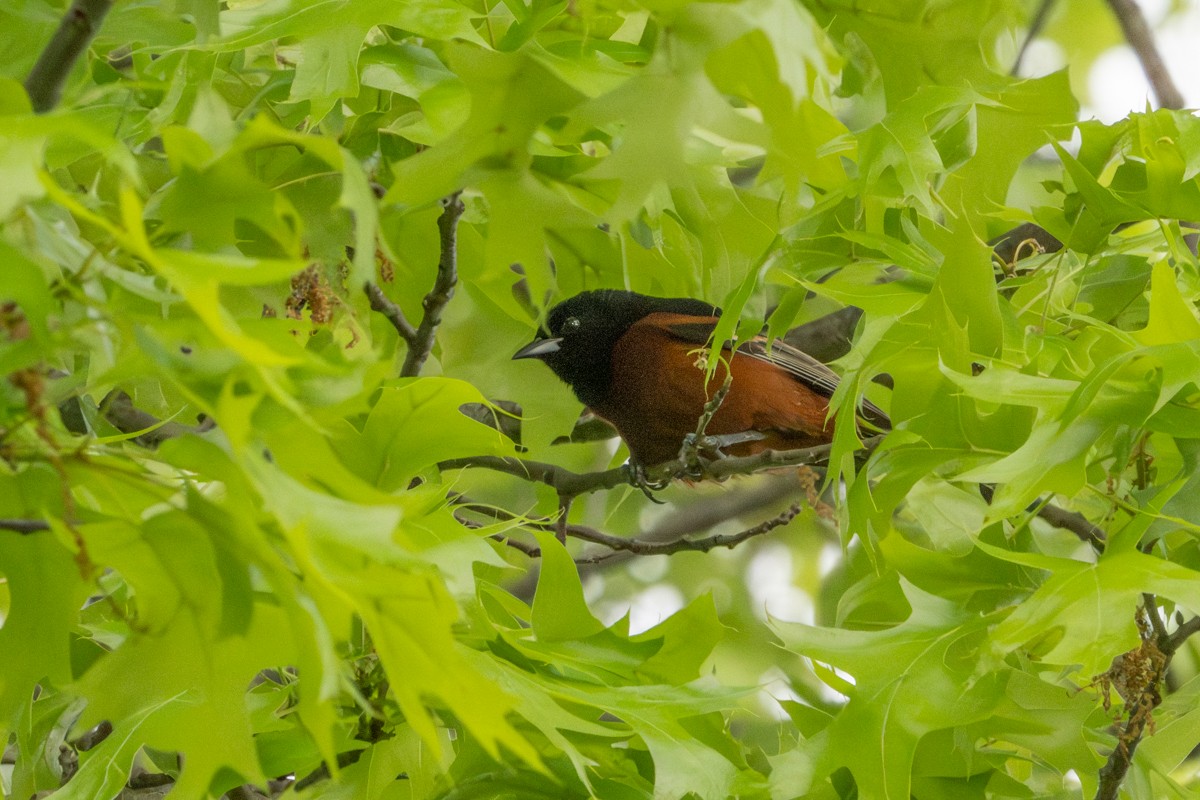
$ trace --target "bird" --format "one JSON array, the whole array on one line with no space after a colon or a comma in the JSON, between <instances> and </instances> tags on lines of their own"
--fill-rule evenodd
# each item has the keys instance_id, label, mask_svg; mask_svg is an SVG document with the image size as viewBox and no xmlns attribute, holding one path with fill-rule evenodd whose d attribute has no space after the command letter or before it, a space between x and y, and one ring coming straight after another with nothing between
<instances>
[{"instance_id":1,"label":"bird","mask_svg":"<svg viewBox=\"0 0 1200 800\"><path fill-rule=\"evenodd\" d=\"M709 342L721 315L720 308L696 299L653 297L625 290L605 289L584 291L557 304L549 311L536 339L513 354L513 359L538 359L548 366L594 414L610 423L626 443L632 461L649 468L679 457L685 442L695 435L706 406L733 372L727 391L703 431L708 440L720 443L719 456L749 456L765 451L805 448L832 442L834 423L829 414L829 403L840 377L826 365L789 344L757 336L739 343L724 342L715 374L705 381ZM887 414L869 401L861 403L861 418L880 430L891 429Z\"/></svg>"}]
</instances>

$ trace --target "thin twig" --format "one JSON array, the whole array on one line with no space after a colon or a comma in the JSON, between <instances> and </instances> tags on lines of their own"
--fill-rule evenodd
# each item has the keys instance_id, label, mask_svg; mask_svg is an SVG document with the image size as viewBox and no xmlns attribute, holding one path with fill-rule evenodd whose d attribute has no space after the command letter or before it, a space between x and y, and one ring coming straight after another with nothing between
<instances>
[{"instance_id":1,"label":"thin twig","mask_svg":"<svg viewBox=\"0 0 1200 800\"><path fill-rule=\"evenodd\" d=\"M531 545L503 534L494 534L489 538L501 542L507 546L519 551L530 558L540 558L541 554L540 548L535 545Z\"/></svg>"},{"instance_id":2,"label":"thin twig","mask_svg":"<svg viewBox=\"0 0 1200 800\"><path fill-rule=\"evenodd\" d=\"M0 530L7 530L22 534L29 534L49 530L50 527L47 521L36 519L24 519L4 518L0 520Z\"/></svg>"},{"instance_id":3,"label":"thin twig","mask_svg":"<svg viewBox=\"0 0 1200 800\"><path fill-rule=\"evenodd\" d=\"M1105 532L1099 527L1088 521L1082 514L1068 511L1052 504L1047 503L1038 508L1037 515L1055 527L1074 533L1082 541L1087 542L1099 550L1103 550L1105 539Z\"/></svg>"},{"instance_id":4,"label":"thin twig","mask_svg":"<svg viewBox=\"0 0 1200 800\"><path fill-rule=\"evenodd\" d=\"M1164 653L1172 655L1193 635L1200 632L1200 615L1189 619L1184 622L1171 634L1167 638L1166 642L1160 646Z\"/></svg>"},{"instance_id":5,"label":"thin twig","mask_svg":"<svg viewBox=\"0 0 1200 800\"><path fill-rule=\"evenodd\" d=\"M1186 101L1173 81L1155 45L1151 30L1143 14L1134 0L1107 0L1123 31L1126 39L1137 56L1161 107L1172 109L1182 109Z\"/></svg>"},{"instance_id":6,"label":"thin twig","mask_svg":"<svg viewBox=\"0 0 1200 800\"><path fill-rule=\"evenodd\" d=\"M402 309L395 303L388 299L378 285L368 281L364 286L364 290L370 301L370 308L374 311L382 314L393 326L402 339L406 342L410 349L414 346L417 335L417 329L409 322Z\"/></svg>"},{"instance_id":7,"label":"thin twig","mask_svg":"<svg viewBox=\"0 0 1200 800\"><path fill-rule=\"evenodd\" d=\"M1037 500L1028 509L1055 527L1071 532L1081 540L1090 544L1099 552L1103 551L1106 535L1103 529L1093 524L1085 517L1077 512L1068 511L1047 501ZM979 484L980 495L990 504L994 498L995 488L992 484Z\"/></svg>"},{"instance_id":8,"label":"thin twig","mask_svg":"<svg viewBox=\"0 0 1200 800\"><path fill-rule=\"evenodd\" d=\"M738 475L746 475L765 470L797 466L809 466L818 465L827 461L832 448L831 443L812 447L792 450L765 450L753 455L741 457L727 457L705 463L704 477L719 480ZM863 450L859 453L869 453L884 437L876 436L863 441ZM675 462L669 462L667 467L673 466Z\"/></svg>"},{"instance_id":9,"label":"thin twig","mask_svg":"<svg viewBox=\"0 0 1200 800\"><path fill-rule=\"evenodd\" d=\"M1132 762L1134 752L1140 742L1147 723L1151 718L1152 711L1162 701L1156 684L1154 689L1142 692L1128 707L1128 721L1118 735L1118 742L1107 760L1098 773L1099 780L1095 800L1117 800L1120 793L1120 787ZM1156 673L1155 684L1161 680L1161 674Z\"/></svg>"},{"instance_id":10,"label":"thin twig","mask_svg":"<svg viewBox=\"0 0 1200 800\"><path fill-rule=\"evenodd\" d=\"M559 494L559 510L558 515L555 521L555 528L556 536L560 543L565 544L568 528L568 520L570 509L574 499L574 495L567 495Z\"/></svg>"},{"instance_id":11,"label":"thin twig","mask_svg":"<svg viewBox=\"0 0 1200 800\"><path fill-rule=\"evenodd\" d=\"M1153 593L1145 592L1143 595L1143 601L1144 609L1150 625L1154 632L1157 641L1161 644L1167 641L1168 635L1162 618L1158 609L1157 598Z\"/></svg>"},{"instance_id":12,"label":"thin twig","mask_svg":"<svg viewBox=\"0 0 1200 800\"><path fill-rule=\"evenodd\" d=\"M53 109L60 100L63 86L72 69L98 31L104 18L113 5L113 0L75 0L63 18L53 37L41 53L24 84L36 112L43 113Z\"/></svg>"},{"instance_id":13,"label":"thin twig","mask_svg":"<svg viewBox=\"0 0 1200 800\"><path fill-rule=\"evenodd\" d=\"M670 555L682 552L704 552L723 547L731 549L752 538L758 537L785 525L797 516L804 504L797 502L780 514L748 529L732 534L717 534L699 539L680 538L669 541L654 541L616 536L586 526L568 525L562 529L566 536L609 548L609 552L582 556L576 559L577 564L595 564L622 553L640 556L659 555ZM539 558L541 554L540 548L520 541L505 534L493 534L491 538L517 550L532 558Z\"/></svg>"},{"instance_id":14,"label":"thin twig","mask_svg":"<svg viewBox=\"0 0 1200 800\"><path fill-rule=\"evenodd\" d=\"M615 551L628 552L637 555L668 555L681 552L704 552L723 547L731 549L750 539L767 533L788 523L798 515L803 507L803 503L797 502L780 514L748 529L732 534L717 534L699 539L682 538L665 542L659 542L613 536L586 526L568 525L566 529L567 536L607 547Z\"/></svg>"},{"instance_id":15,"label":"thin twig","mask_svg":"<svg viewBox=\"0 0 1200 800\"><path fill-rule=\"evenodd\" d=\"M1040 33L1045 24L1055 0L1042 0L1030 23L1029 28L1014 61L1010 74L1014 76L1018 75L1024 57L1030 45Z\"/></svg>"},{"instance_id":16,"label":"thin twig","mask_svg":"<svg viewBox=\"0 0 1200 800\"><path fill-rule=\"evenodd\" d=\"M703 438L712 419L721 407L732 386L732 374L728 370L724 381L711 398L706 402L702 413L698 419L695 435L696 439Z\"/></svg>"},{"instance_id":17,"label":"thin twig","mask_svg":"<svg viewBox=\"0 0 1200 800\"><path fill-rule=\"evenodd\" d=\"M433 348L436 331L441 322L443 310L453 296L458 279L457 268L457 228L459 220L465 208L458 191L443 200L444 209L438 220L441 250L434 287L423 299L424 315L414 334L413 340L400 373L401 377L417 377Z\"/></svg>"},{"instance_id":18,"label":"thin twig","mask_svg":"<svg viewBox=\"0 0 1200 800\"><path fill-rule=\"evenodd\" d=\"M722 547L732 548L747 540L767 533L790 522L802 511L803 503L797 502L778 515L750 528L734 534L720 534L698 539L680 537L665 541L643 538L630 538L609 534L587 526L562 524L562 516L552 519L540 516L522 517L493 506L477 503L462 495L453 495L449 499L458 506L492 519L507 521L520 521L523 525L541 530L553 530L562 537L574 538L609 548L613 552L578 558L575 563L584 564L597 563L619 553L635 555L668 555L680 552L705 552ZM531 558L541 557L540 548L517 540L504 533L497 533L490 537L524 553ZM478 524L459 519L466 525L477 528Z\"/></svg>"}]
</instances>

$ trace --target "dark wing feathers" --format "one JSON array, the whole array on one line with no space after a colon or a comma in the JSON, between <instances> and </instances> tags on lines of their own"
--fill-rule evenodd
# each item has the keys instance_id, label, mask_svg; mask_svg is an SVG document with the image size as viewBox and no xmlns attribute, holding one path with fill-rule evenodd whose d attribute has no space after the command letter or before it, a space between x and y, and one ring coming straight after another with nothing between
<instances>
[{"instance_id":1,"label":"dark wing feathers","mask_svg":"<svg viewBox=\"0 0 1200 800\"><path fill-rule=\"evenodd\" d=\"M691 344L704 345L708 344L718 321L715 318L711 320L704 320L693 322L675 322L665 326L670 334L677 339Z\"/></svg>"},{"instance_id":2,"label":"dark wing feathers","mask_svg":"<svg viewBox=\"0 0 1200 800\"><path fill-rule=\"evenodd\" d=\"M828 366L799 349L777 338L769 347L766 337L758 336L740 345L737 352L779 367L816 392L826 397L832 397L841 378ZM695 322L675 323L667 326L670 333L678 339L692 344L703 345L708 343L716 324L716 319ZM861 402L860 410L864 418L872 424L884 428L890 428L890 421L886 413L864 398ZM726 342L724 346L727 350L732 343Z\"/></svg>"}]
</instances>

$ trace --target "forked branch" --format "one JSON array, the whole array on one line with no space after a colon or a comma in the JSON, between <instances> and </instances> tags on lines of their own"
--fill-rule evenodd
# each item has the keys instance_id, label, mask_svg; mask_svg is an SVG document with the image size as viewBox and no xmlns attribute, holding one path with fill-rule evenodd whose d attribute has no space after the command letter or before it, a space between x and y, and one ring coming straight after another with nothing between
<instances>
[{"instance_id":1,"label":"forked branch","mask_svg":"<svg viewBox=\"0 0 1200 800\"><path fill-rule=\"evenodd\" d=\"M453 296L458 282L457 261L457 231L459 221L465 208L458 191L442 200L443 211L438 220L440 239L440 254L434 286L423 300L423 314L419 324L414 327L398 304L388 299L379 286L371 281L363 286L372 310L383 315L392 325L407 346L405 361L400 371L400 377L417 377L432 351L437 330L441 322L444 309Z\"/></svg>"},{"instance_id":2,"label":"forked branch","mask_svg":"<svg viewBox=\"0 0 1200 800\"><path fill-rule=\"evenodd\" d=\"M455 192L443 201L444 209L438 220L441 250L434 287L423 299L424 314L416 330L400 373L401 377L417 377L432 350L437 329L441 322L444 309L453 296L458 281L457 264L457 230L459 220L465 208L459 192Z\"/></svg>"}]
</instances>

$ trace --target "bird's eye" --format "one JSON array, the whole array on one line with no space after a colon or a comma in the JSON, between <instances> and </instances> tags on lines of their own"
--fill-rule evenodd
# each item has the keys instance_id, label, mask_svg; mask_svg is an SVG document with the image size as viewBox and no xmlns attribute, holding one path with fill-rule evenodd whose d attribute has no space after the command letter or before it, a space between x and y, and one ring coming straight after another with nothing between
<instances>
[{"instance_id":1,"label":"bird's eye","mask_svg":"<svg viewBox=\"0 0 1200 800\"><path fill-rule=\"evenodd\" d=\"M578 330L581 326L580 320L576 317L569 317L562 323L562 329L564 333Z\"/></svg>"}]
</instances>

